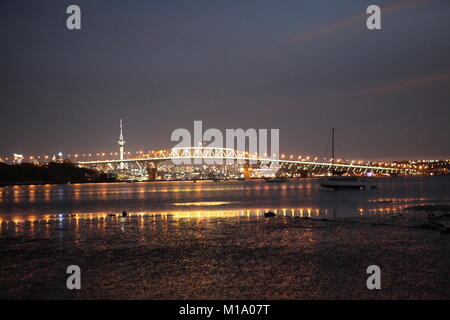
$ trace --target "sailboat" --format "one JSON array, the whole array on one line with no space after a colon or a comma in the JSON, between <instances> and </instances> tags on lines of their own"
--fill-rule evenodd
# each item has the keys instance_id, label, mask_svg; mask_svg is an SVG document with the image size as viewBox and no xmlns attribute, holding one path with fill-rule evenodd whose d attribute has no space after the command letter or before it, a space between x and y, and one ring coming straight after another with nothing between
<instances>
[{"instance_id":1,"label":"sailboat","mask_svg":"<svg viewBox=\"0 0 450 320\"><path fill-rule=\"evenodd\" d=\"M321 186L328 189L338 190L345 189L358 189L356 190L375 188L375 187L366 181L362 180L357 177L353 176L343 176L341 172L337 172L333 167L332 172L332 176L324 179L320 181ZM334 127L332 130L332 168L335 160L335 153L334 140L335 132L334 134Z\"/></svg>"}]
</instances>

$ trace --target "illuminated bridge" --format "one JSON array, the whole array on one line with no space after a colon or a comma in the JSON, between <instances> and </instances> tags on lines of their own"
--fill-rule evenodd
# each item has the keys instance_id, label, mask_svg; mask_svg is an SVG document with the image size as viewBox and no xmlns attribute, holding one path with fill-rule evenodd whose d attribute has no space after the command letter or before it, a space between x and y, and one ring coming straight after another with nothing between
<instances>
[{"instance_id":1,"label":"illuminated bridge","mask_svg":"<svg viewBox=\"0 0 450 320\"><path fill-rule=\"evenodd\" d=\"M272 173L270 175L289 177L305 176L309 173L314 173L327 172L331 170L356 174L361 174L369 172L375 173L396 174L407 174L416 172L415 168L403 167L394 163L386 163L382 166L368 162L364 164L351 162L347 163L329 160L329 162L311 161L303 159L293 160L295 159L273 158L227 148L199 147L188 147L186 148L176 148L154 151L135 157L120 159L85 161L78 162L77 165L104 171L113 171L117 172L134 170L147 171L151 170L156 171L163 163L171 162L175 165L188 165L239 166L242 171L249 170ZM263 172L260 176L266 176Z\"/></svg>"}]
</instances>

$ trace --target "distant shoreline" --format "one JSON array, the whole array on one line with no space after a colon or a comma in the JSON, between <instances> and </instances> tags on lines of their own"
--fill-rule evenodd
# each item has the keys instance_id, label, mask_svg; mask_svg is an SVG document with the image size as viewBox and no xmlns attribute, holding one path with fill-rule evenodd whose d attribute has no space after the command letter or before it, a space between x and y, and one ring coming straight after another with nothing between
<instances>
[{"instance_id":1,"label":"distant shoreline","mask_svg":"<svg viewBox=\"0 0 450 320\"><path fill-rule=\"evenodd\" d=\"M47 164L39 166L27 163L15 165L9 165L4 163L0 163L0 186L36 185L51 184L84 183L95 182L112 182L117 181L115 176L99 172L89 169L76 167L71 162L59 163L51 162Z\"/></svg>"}]
</instances>

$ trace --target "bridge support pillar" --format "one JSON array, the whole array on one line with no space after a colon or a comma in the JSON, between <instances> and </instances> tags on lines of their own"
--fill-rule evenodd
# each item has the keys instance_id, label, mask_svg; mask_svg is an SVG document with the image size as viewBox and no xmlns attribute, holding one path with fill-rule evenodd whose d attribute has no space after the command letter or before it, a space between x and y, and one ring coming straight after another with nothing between
<instances>
[{"instance_id":1,"label":"bridge support pillar","mask_svg":"<svg viewBox=\"0 0 450 320\"><path fill-rule=\"evenodd\" d=\"M155 163L149 163L147 167L148 182L149 181L154 181L156 180L157 172L157 164Z\"/></svg>"},{"instance_id":2,"label":"bridge support pillar","mask_svg":"<svg viewBox=\"0 0 450 320\"><path fill-rule=\"evenodd\" d=\"M249 160L247 160L243 167L243 178L245 179L249 179L251 178L250 173L252 169L248 161Z\"/></svg>"},{"instance_id":3,"label":"bridge support pillar","mask_svg":"<svg viewBox=\"0 0 450 320\"><path fill-rule=\"evenodd\" d=\"M309 172L306 170L301 170L299 175L300 175L301 178L307 178L309 176Z\"/></svg>"},{"instance_id":4,"label":"bridge support pillar","mask_svg":"<svg viewBox=\"0 0 450 320\"><path fill-rule=\"evenodd\" d=\"M250 177L251 168L245 168L244 167L243 172L244 179L250 179L251 175Z\"/></svg>"}]
</instances>

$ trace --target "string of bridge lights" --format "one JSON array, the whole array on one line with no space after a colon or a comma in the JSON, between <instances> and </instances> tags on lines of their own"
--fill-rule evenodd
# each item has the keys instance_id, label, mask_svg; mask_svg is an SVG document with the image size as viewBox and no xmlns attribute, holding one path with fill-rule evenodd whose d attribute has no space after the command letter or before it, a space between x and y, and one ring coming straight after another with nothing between
<instances>
[{"instance_id":1,"label":"string of bridge lights","mask_svg":"<svg viewBox=\"0 0 450 320\"><path fill-rule=\"evenodd\" d=\"M450 159L440 160L408 160L406 164L405 161L392 162L374 161L352 160L347 159L346 162L339 158L334 160L337 163L359 164L373 165L404 168L424 169L428 169L430 163L439 162L445 162L450 163ZM76 161L79 159L81 160L88 159L92 159L96 157L103 160L107 156L118 156L119 152L100 152L96 153L73 153L65 155L64 159ZM40 160L47 162L51 161L58 157L63 157L62 152L57 155L32 155L22 156L23 162L41 162ZM306 161L315 162L319 160L319 157L303 156L299 155L296 157L292 154L289 155L281 154L280 159L288 159L292 160L295 158L300 161ZM127 156L135 155L140 156L145 154L144 150L123 152ZM14 157L6 156L4 157L0 157L0 162L14 161ZM332 162L334 158L327 158L325 157L320 160ZM148 154L159 152L149 150Z\"/></svg>"}]
</instances>

